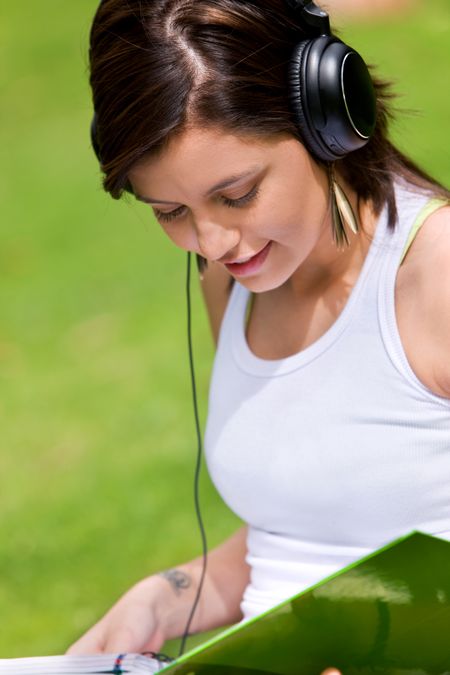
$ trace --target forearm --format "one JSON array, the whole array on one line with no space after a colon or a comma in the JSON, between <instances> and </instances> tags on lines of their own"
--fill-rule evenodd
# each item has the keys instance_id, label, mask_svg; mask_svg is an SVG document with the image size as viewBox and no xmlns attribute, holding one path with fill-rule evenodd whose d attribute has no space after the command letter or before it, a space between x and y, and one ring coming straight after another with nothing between
<instances>
[{"instance_id":1,"label":"forearm","mask_svg":"<svg viewBox=\"0 0 450 675\"><path fill-rule=\"evenodd\" d=\"M249 569L245 561L246 547L246 528L242 528L226 541L209 553L206 574L200 600L191 625L190 632L201 632L236 622L241 619L240 604L242 596L249 579ZM202 557L159 574L157 580L153 577L146 581L158 585L161 590L155 611L161 628L167 640L183 634L192 608L201 578L203 562Z\"/></svg>"},{"instance_id":2,"label":"forearm","mask_svg":"<svg viewBox=\"0 0 450 675\"><path fill-rule=\"evenodd\" d=\"M183 635L192 609L202 574L202 559L200 558L163 573L153 575L139 582L120 598L117 602L98 622L70 647L69 653L75 654L110 653L118 651L159 651L166 640ZM249 571L245 562L246 548L246 529L242 529L209 554L207 572L199 604L189 632L201 632L238 621L240 617L239 607L242 595L249 578Z\"/></svg>"}]
</instances>

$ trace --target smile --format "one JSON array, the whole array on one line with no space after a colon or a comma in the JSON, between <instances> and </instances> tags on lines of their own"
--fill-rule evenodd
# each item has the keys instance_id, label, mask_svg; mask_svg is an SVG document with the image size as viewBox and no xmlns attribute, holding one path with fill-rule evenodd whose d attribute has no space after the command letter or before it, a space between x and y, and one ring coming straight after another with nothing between
<instances>
[{"instance_id":1,"label":"smile","mask_svg":"<svg viewBox=\"0 0 450 675\"><path fill-rule=\"evenodd\" d=\"M271 248L272 242L270 241L261 251L254 255L243 259L239 261L225 263L225 266L232 275L238 277L249 276L258 272L264 263Z\"/></svg>"}]
</instances>

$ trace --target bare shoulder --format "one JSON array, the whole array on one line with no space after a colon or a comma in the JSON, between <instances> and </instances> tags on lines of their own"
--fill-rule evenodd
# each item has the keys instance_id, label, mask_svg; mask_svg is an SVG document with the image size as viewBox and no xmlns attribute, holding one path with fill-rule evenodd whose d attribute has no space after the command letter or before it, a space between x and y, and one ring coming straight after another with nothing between
<instances>
[{"instance_id":1,"label":"bare shoulder","mask_svg":"<svg viewBox=\"0 0 450 675\"><path fill-rule=\"evenodd\" d=\"M400 332L408 358L419 379L437 395L450 398L450 206L443 206L429 216L422 225L399 272L397 288L397 313Z\"/></svg>"},{"instance_id":2,"label":"bare shoulder","mask_svg":"<svg viewBox=\"0 0 450 675\"><path fill-rule=\"evenodd\" d=\"M231 278L227 271L220 265L209 263L203 274L201 284L203 295L215 343L217 342L224 313L227 305L231 290Z\"/></svg>"},{"instance_id":3,"label":"bare shoulder","mask_svg":"<svg viewBox=\"0 0 450 675\"><path fill-rule=\"evenodd\" d=\"M427 218L421 228L414 243L410 262L417 275L428 301L428 307L440 325L444 319L450 320L450 312L446 312L450 307L450 253L450 205L438 209Z\"/></svg>"}]
</instances>

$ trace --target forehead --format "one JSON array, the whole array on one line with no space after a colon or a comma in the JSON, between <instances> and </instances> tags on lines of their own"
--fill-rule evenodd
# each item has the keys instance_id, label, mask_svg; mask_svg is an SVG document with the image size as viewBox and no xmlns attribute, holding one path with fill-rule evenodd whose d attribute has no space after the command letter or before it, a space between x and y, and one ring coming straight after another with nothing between
<instances>
[{"instance_id":1,"label":"forehead","mask_svg":"<svg viewBox=\"0 0 450 675\"><path fill-rule=\"evenodd\" d=\"M153 193L159 189L159 196L163 199L161 191L167 192L169 188L182 191L188 187L193 190L203 190L229 176L265 166L275 160L287 141L287 137L259 137L232 133L218 129L202 129L192 128L173 138L167 146L158 156L147 158L133 167L129 173L129 179L135 191L142 194L151 187Z\"/></svg>"}]
</instances>

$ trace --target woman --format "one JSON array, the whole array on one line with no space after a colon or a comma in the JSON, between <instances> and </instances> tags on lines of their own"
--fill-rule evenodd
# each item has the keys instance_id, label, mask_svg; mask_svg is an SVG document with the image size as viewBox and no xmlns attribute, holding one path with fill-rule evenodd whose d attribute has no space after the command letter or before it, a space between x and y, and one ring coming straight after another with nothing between
<instances>
[{"instance_id":1,"label":"woman","mask_svg":"<svg viewBox=\"0 0 450 675\"><path fill-rule=\"evenodd\" d=\"M204 631L255 615L413 528L450 538L450 222L449 193L398 151L387 138L389 92L382 82L371 83L361 59L327 34L327 17L314 6L292 0L104 0L98 10L91 33L91 78L95 111L94 139L105 177L104 188L118 199L125 189L149 205L174 244L201 257L204 298L218 347L211 388L205 447L209 469L220 494L248 525L210 553L205 584L191 631ZM138 582L70 651L158 651L166 640L183 634L201 574L201 559ZM310 57L353 64L342 80L347 88L345 100L316 102L322 91L335 97L334 84L321 84L318 93L309 81Z\"/></svg>"}]
</instances>

